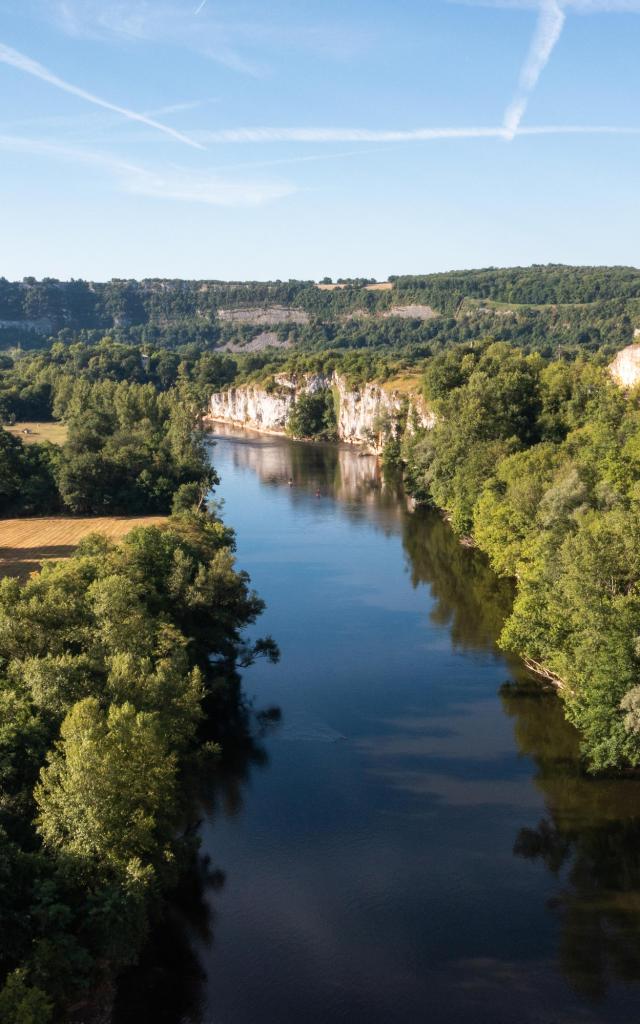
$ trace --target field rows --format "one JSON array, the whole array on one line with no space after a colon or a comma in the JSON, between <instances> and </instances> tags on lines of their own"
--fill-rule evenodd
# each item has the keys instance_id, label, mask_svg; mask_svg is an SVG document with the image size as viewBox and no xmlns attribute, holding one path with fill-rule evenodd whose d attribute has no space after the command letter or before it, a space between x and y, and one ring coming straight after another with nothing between
<instances>
[{"instance_id":1,"label":"field rows","mask_svg":"<svg viewBox=\"0 0 640 1024\"><path fill-rule=\"evenodd\" d=\"M145 517L89 517L83 518L61 517L0 520L0 576L15 575L23 577L36 570L46 560L69 557L83 538L92 533L98 532L116 541L137 526L156 525L165 522L165 516Z\"/></svg>"}]
</instances>

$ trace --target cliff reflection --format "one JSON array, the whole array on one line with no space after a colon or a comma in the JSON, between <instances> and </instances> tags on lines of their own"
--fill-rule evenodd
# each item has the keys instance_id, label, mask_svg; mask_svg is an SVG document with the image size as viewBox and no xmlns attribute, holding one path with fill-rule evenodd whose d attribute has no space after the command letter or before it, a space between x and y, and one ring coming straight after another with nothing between
<instances>
[{"instance_id":1,"label":"cliff reflection","mask_svg":"<svg viewBox=\"0 0 640 1024\"><path fill-rule=\"evenodd\" d=\"M516 738L521 752L532 758L537 766L535 784L544 795L547 812L536 828L523 828L516 836L514 854L541 863L557 878L558 893L550 903L550 912L557 916L560 930L560 966L570 984L583 995L597 1001L603 998L613 980L629 983L640 981L640 787L636 778L588 778L582 770L577 735L564 719L560 702L554 695L535 686L504 686L501 696L505 712L514 719Z\"/></svg>"},{"instance_id":2,"label":"cliff reflection","mask_svg":"<svg viewBox=\"0 0 640 1024\"><path fill-rule=\"evenodd\" d=\"M376 457L345 446L290 441L278 436L263 435L244 431L240 435L232 429L219 425L212 436L212 440L230 438L234 441L230 458L235 469L253 472L265 486L283 488L288 487L293 505L308 502L310 498L331 496L339 502L342 513L351 520L367 520L389 532L400 532L403 508L398 499L397 486L385 483ZM213 462L217 461L214 447Z\"/></svg>"}]
</instances>

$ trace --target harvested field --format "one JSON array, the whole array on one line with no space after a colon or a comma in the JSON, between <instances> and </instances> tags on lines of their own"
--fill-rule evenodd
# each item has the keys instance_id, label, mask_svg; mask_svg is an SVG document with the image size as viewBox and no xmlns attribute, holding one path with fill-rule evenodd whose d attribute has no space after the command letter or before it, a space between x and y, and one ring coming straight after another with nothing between
<instances>
[{"instance_id":1,"label":"harvested field","mask_svg":"<svg viewBox=\"0 0 640 1024\"><path fill-rule=\"evenodd\" d=\"M166 521L166 516L144 517L94 517L80 518L62 517L11 519L0 520L0 576L14 576L24 579L32 572L37 571L47 561L70 557L81 540L95 531L117 541L137 526L157 525Z\"/></svg>"},{"instance_id":2,"label":"harvested field","mask_svg":"<svg viewBox=\"0 0 640 1024\"><path fill-rule=\"evenodd\" d=\"M38 423L34 422L18 422L11 425L4 426L5 430L17 437L26 444L34 444L48 441L54 444L62 445L66 441L67 433L67 425L57 422Z\"/></svg>"},{"instance_id":3,"label":"harvested field","mask_svg":"<svg viewBox=\"0 0 640 1024\"><path fill-rule=\"evenodd\" d=\"M364 290L371 291L390 291L394 287L393 282L376 282L376 283L364 285ZM332 283L328 284L320 283L315 286L320 290L327 291L334 291L348 288L351 285L344 283Z\"/></svg>"},{"instance_id":4,"label":"harvested field","mask_svg":"<svg viewBox=\"0 0 640 1024\"><path fill-rule=\"evenodd\" d=\"M383 390L388 393L415 394L420 394L422 386L422 379L420 374L405 374L384 382L382 385Z\"/></svg>"}]
</instances>

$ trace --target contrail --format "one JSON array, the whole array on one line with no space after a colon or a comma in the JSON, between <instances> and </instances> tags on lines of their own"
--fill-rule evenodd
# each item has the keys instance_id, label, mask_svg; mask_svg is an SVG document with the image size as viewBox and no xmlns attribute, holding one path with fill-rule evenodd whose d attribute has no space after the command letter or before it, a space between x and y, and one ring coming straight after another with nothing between
<instances>
[{"instance_id":1,"label":"contrail","mask_svg":"<svg viewBox=\"0 0 640 1024\"><path fill-rule=\"evenodd\" d=\"M503 124L495 126L472 127L418 128L405 130L324 128L284 128L262 127L226 129L200 133L199 137L208 143L245 144L307 143L314 144L351 143L404 143L446 140L495 139L509 140L515 136L574 135L612 135L631 136L640 134L640 127L608 125L560 125L520 126L512 133Z\"/></svg>"},{"instance_id":2,"label":"contrail","mask_svg":"<svg viewBox=\"0 0 640 1024\"><path fill-rule=\"evenodd\" d=\"M152 127L182 143L203 150L204 146L178 131L143 114L119 106L101 98L60 78L41 64L7 45L0 43L0 62L4 63L44 81L53 86L95 105L119 114L128 119Z\"/></svg>"},{"instance_id":3,"label":"contrail","mask_svg":"<svg viewBox=\"0 0 640 1024\"><path fill-rule=\"evenodd\" d=\"M450 128L423 128L404 130L391 130L327 128L283 128L261 127L229 129L199 133L206 142L219 143L276 143L289 142L312 143L342 143L427 141L441 139L499 137L505 136L505 130L501 126L493 127Z\"/></svg>"},{"instance_id":4,"label":"contrail","mask_svg":"<svg viewBox=\"0 0 640 1024\"><path fill-rule=\"evenodd\" d=\"M560 38L566 19L560 0L542 0L537 25L526 60L521 70L518 91L506 111L503 122L507 138L513 139L518 130L527 107L528 100L551 56Z\"/></svg>"},{"instance_id":5,"label":"contrail","mask_svg":"<svg viewBox=\"0 0 640 1024\"><path fill-rule=\"evenodd\" d=\"M205 6L207 2L207 0L201 0L201 1L196 9L195 8L194 14L195 16L199 15Z\"/></svg>"}]
</instances>

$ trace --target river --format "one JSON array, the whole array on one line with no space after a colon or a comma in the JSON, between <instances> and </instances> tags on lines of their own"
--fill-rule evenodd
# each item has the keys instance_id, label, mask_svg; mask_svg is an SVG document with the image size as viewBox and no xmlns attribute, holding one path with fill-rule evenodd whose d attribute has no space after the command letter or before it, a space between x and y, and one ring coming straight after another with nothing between
<instances>
[{"instance_id":1,"label":"river","mask_svg":"<svg viewBox=\"0 0 640 1024\"><path fill-rule=\"evenodd\" d=\"M275 437L220 432L213 448L225 518L237 531L238 559L268 606L254 634L272 633L283 653L278 666L260 662L244 673L243 688L254 705L258 739L235 751L205 794L201 837L210 866L184 890L179 907L163 925L163 948L129 978L120 996L120 1021L214 1024L628 1024L640 1020L640 788L636 780L589 780L580 769L576 735L564 721L559 701L496 648L496 638L512 597L509 583L496 579L478 553L461 547L438 515L420 510L411 514L397 489L382 482L375 459L349 449L298 443Z\"/></svg>"}]
</instances>

